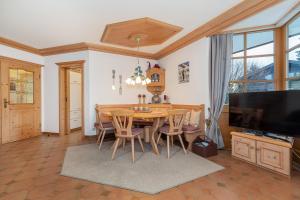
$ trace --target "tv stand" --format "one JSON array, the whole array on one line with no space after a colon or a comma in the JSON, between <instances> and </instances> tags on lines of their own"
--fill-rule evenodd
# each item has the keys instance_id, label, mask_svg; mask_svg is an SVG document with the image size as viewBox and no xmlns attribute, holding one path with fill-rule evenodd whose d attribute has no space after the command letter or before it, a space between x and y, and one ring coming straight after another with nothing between
<instances>
[{"instance_id":1,"label":"tv stand","mask_svg":"<svg viewBox=\"0 0 300 200\"><path fill-rule=\"evenodd\" d=\"M248 134L252 134L256 136L263 136L275 139L280 140L287 142L292 143L294 139L293 138L293 137L281 135L269 132L262 131L252 130L247 130L243 131L243 133Z\"/></svg>"},{"instance_id":2,"label":"tv stand","mask_svg":"<svg viewBox=\"0 0 300 200\"><path fill-rule=\"evenodd\" d=\"M232 156L244 160L248 162L267 169L286 175L290 176L291 166L291 149L293 145L293 141L284 141L280 139L274 139L264 135L262 136L257 136L253 133L237 132L231 132L232 138Z\"/></svg>"}]
</instances>

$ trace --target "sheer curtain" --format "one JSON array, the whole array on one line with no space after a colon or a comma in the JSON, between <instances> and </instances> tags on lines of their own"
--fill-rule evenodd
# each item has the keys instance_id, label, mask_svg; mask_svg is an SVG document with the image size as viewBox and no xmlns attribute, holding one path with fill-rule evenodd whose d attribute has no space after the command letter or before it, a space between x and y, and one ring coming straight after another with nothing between
<instances>
[{"instance_id":1,"label":"sheer curtain","mask_svg":"<svg viewBox=\"0 0 300 200\"><path fill-rule=\"evenodd\" d=\"M210 40L209 59L209 83L210 105L210 126L208 127L207 136L213 140L217 144L219 149L224 148L224 144L222 136L218 124L218 120L222 111L225 102L230 76L231 61L232 49L232 34L226 34L222 35L217 35L211 36Z\"/></svg>"}]
</instances>

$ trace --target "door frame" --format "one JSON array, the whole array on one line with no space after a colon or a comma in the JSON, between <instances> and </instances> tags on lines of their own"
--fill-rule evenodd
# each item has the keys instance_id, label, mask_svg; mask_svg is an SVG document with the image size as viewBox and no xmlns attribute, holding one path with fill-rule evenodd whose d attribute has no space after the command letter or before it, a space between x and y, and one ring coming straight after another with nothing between
<instances>
[{"instance_id":1,"label":"door frame","mask_svg":"<svg viewBox=\"0 0 300 200\"><path fill-rule=\"evenodd\" d=\"M81 73L81 114L82 132L82 136L84 136L84 66L85 60L79 60L75 61L72 61L55 63L59 66L58 74L59 78L59 134L62 135L66 135L70 133L70 123L69 125L70 118L69 114L70 106L69 95L66 91L70 91L66 88L70 86L67 83L68 79L69 79L67 71L71 69L80 69Z\"/></svg>"},{"instance_id":2,"label":"door frame","mask_svg":"<svg viewBox=\"0 0 300 200\"><path fill-rule=\"evenodd\" d=\"M39 89L39 95L35 96L35 98L38 98L38 102L39 114L38 119L39 117L39 129L41 134L41 126L42 122L41 117L41 111L42 103L41 98L42 90L41 85L42 81L41 72L42 74L41 69L43 66L43 65L27 61L25 61L13 58L2 56L0 56L0 74L3 73L3 69L2 66L4 62L12 63L17 65L33 67L40 68L38 71L39 71L39 84L40 82ZM8 142L6 141L4 141L3 138L3 123L5 112L3 105L4 104L3 97L4 84L5 80L2 80L2 78L0 75L0 145ZM34 92L35 94L35 90L34 88Z\"/></svg>"}]
</instances>

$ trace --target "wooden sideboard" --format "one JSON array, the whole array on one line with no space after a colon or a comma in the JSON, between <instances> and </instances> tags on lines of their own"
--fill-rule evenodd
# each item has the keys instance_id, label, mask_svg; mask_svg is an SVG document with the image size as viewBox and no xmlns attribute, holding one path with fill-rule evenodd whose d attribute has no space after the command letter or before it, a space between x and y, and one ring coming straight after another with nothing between
<instances>
[{"instance_id":1,"label":"wooden sideboard","mask_svg":"<svg viewBox=\"0 0 300 200\"><path fill-rule=\"evenodd\" d=\"M239 132L231 132L232 138L232 156L244 160L248 162L267 169L286 175L290 176L291 168L291 153L292 143L287 142L263 136L257 136L250 134Z\"/></svg>"}]
</instances>

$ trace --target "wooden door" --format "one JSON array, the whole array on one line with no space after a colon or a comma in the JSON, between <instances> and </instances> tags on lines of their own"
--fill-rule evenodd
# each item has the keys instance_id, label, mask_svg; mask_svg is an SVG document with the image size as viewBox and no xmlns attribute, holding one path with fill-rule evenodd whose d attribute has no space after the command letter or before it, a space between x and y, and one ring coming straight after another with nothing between
<instances>
[{"instance_id":1,"label":"wooden door","mask_svg":"<svg viewBox=\"0 0 300 200\"><path fill-rule=\"evenodd\" d=\"M41 86L40 79L40 66L35 64L9 59L0 59L1 73L0 72L1 90L1 125L2 143L6 143L15 141L35 136L40 135L41 131L40 106L41 102L40 101Z\"/></svg>"},{"instance_id":2,"label":"wooden door","mask_svg":"<svg viewBox=\"0 0 300 200\"><path fill-rule=\"evenodd\" d=\"M232 139L232 155L252 163L256 163L256 144L255 140L250 139L246 138L239 137L237 136L233 136Z\"/></svg>"},{"instance_id":3,"label":"wooden door","mask_svg":"<svg viewBox=\"0 0 300 200\"><path fill-rule=\"evenodd\" d=\"M289 148L271 144L265 142L257 141L257 164L263 167L268 168L275 171L286 174L286 175L290 175L290 150Z\"/></svg>"}]
</instances>

